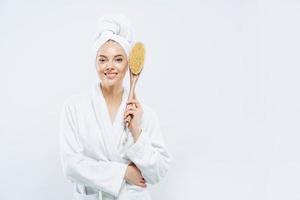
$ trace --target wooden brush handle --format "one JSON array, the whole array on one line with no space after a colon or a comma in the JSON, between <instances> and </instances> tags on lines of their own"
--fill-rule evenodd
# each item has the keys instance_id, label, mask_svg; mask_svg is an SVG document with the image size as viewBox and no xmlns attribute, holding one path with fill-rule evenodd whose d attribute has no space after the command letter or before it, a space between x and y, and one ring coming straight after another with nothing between
<instances>
[{"instance_id":1,"label":"wooden brush handle","mask_svg":"<svg viewBox=\"0 0 300 200\"><path fill-rule=\"evenodd\" d=\"M135 75L131 73L130 76L131 76L130 83L130 89L128 97L128 100L126 101L130 101L134 99L135 89L136 84L139 77L139 75ZM130 122L133 117L131 114L130 114L131 115L127 116L126 120L128 119ZM129 125L128 121L126 124L126 127L130 126Z\"/></svg>"}]
</instances>

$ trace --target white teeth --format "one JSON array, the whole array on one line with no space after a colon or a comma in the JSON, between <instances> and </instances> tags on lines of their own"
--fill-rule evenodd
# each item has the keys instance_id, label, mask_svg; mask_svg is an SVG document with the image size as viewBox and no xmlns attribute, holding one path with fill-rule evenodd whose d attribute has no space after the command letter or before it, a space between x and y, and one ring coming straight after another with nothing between
<instances>
[{"instance_id":1,"label":"white teeth","mask_svg":"<svg viewBox=\"0 0 300 200\"><path fill-rule=\"evenodd\" d=\"M110 79L114 79L117 75L117 73L104 73L106 78Z\"/></svg>"}]
</instances>

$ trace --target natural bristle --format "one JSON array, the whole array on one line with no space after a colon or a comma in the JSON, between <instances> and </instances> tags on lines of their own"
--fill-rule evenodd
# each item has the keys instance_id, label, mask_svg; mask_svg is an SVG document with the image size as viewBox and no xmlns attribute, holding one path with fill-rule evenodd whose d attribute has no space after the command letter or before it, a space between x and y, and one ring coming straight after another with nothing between
<instances>
[{"instance_id":1,"label":"natural bristle","mask_svg":"<svg viewBox=\"0 0 300 200\"><path fill-rule=\"evenodd\" d=\"M145 58L145 50L144 46L141 42L137 42L133 47L130 54L129 59L129 67L132 73L136 75L138 75L141 71L143 67Z\"/></svg>"}]
</instances>

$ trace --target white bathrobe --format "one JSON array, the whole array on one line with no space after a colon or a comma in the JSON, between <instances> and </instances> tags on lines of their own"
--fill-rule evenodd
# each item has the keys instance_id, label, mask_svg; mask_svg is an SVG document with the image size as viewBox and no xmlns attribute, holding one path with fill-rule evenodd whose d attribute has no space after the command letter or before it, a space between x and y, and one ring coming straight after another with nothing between
<instances>
[{"instance_id":1,"label":"white bathrobe","mask_svg":"<svg viewBox=\"0 0 300 200\"><path fill-rule=\"evenodd\" d=\"M156 113L152 109L141 102L143 113L141 124L142 133L135 143L132 136L128 129L124 129L124 123L123 116L125 109L128 96L128 91L125 86L121 104L116 114L114 122L111 122L109 112L99 84L100 82L93 84L92 89L86 92L75 94L67 98L64 102L61 114L60 129L60 144L61 158L64 174L74 185L74 199L107 200L115 199L122 200L150 200L151 198L148 192L148 188L144 188L130 184L124 180L125 172L129 163L132 162L139 168L143 176L148 184L154 184L160 181L166 174L170 165L171 157L165 145Z\"/></svg>"}]
</instances>

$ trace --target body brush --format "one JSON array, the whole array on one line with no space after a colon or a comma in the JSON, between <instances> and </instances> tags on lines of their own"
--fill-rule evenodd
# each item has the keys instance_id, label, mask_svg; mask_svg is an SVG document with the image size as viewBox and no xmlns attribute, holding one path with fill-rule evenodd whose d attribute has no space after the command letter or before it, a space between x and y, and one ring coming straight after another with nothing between
<instances>
[{"instance_id":1,"label":"body brush","mask_svg":"<svg viewBox=\"0 0 300 200\"><path fill-rule=\"evenodd\" d=\"M129 61L130 81L130 89L128 97L128 101L133 100L135 97L135 87L140 74L141 74L142 69L143 69L145 57L145 49L143 43L139 42L137 42L133 47L130 53L129 57ZM126 119L130 118L129 119L129 122L132 118L132 115L129 115ZM127 121L126 126L127 128L129 124L129 123Z\"/></svg>"}]
</instances>

